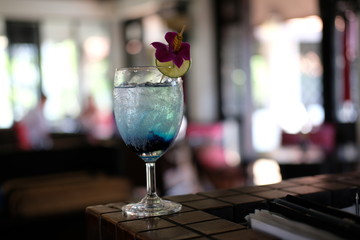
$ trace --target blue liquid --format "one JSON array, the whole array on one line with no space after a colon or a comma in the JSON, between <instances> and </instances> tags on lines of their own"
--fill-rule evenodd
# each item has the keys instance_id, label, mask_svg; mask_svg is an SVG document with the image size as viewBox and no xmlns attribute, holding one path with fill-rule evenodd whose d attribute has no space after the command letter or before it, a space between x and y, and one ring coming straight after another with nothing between
<instances>
[{"instance_id":1,"label":"blue liquid","mask_svg":"<svg viewBox=\"0 0 360 240\"><path fill-rule=\"evenodd\" d=\"M169 148L173 141L175 137L174 135L172 136L167 137L165 136L163 137L153 132L150 132L148 137L145 139L138 139L137 142L140 143L138 146L134 145L127 145L131 150L137 153L140 157L145 158L144 160L149 161L154 161L158 158ZM126 144L126 139L125 142ZM149 154L152 153L154 154Z\"/></svg>"},{"instance_id":2,"label":"blue liquid","mask_svg":"<svg viewBox=\"0 0 360 240\"><path fill-rule=\"evenodd\" d=\"M117 126L121 136L125 143L130 149L138 154L144 161L149 162L155 161L166 152L174 141L178 133L181 124L183 113L183 98L182 85L179 83L168 83L164 84L143 84L143 85L119 87L114 88L114 110Z\"/></svg>"}]
</instances>

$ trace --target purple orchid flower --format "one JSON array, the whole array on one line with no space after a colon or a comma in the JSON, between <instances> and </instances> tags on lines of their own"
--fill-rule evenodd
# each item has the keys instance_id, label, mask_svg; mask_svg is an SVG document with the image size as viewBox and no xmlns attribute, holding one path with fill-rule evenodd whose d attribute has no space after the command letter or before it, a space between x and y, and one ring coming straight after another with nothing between
<instances>
[{"instance_id":1,"label":"purple orchid flower","mask_svg":"<svg viewBox=\"0 0 360 240\"><path fill-rule=\"evenodd\" d=\"M165 36L165 40L167 41L168 45L164 44L160 42L154 42L150 44L156 49L155 56L158 61L163 62L165 62L172 61L179 69L185 60L190 60L190 44L186 42L182 42L182 34L183 30L179 34L175 32L167 32Z\"/></svg>"}]
</instances>

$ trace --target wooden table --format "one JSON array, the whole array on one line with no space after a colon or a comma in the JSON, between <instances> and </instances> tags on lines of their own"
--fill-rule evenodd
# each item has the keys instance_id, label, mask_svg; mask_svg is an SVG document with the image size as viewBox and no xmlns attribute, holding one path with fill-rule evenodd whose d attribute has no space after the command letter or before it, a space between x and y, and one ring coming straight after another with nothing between
<instances>
[{"instance_id":1,"label":"wooden table","mask_svg":"<svg viewBox=\"0 0 360 240\"><path fill-rule=\"evenodd\" d=\"M112 203L86 207L87 234L88 240L111 240L134 239L138 240L167 239L195 239L199 240L206 239L228 240L237 239L276 239L276 238L250 228L244 218L247 214L252 213L256 209L266 209L271 199L286 197L288 194L295 195L327 205L339 208L345 208L355 203L355 193L360 185L360 172L349 172L338 174L327 174L290 179L275 184L256 186L249 186L220 190L216 190L184 195L163 197L171 200L182 203L183 207L180 213L165 216L144 218L126 217L122 214L121 208L126 202Z\"/></svg>"}]
</instances>

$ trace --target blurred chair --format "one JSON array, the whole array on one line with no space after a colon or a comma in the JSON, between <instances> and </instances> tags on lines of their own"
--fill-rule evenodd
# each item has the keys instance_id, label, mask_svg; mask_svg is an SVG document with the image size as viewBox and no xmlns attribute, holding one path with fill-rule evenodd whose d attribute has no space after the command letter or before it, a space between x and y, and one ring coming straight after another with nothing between
<instances>
[{"instance_id":1,"label":"blurred chair","mask_svg":"<svg viewBox=\"0 0 360 240\"><path fill-rule=\"evenodd\" d=\"M287 152L287 161L279 161L283 179L321 174L328 171L329 165L331 165L336 151L336 133L334 125L326 123L313 129L309 133L303 134L304 133L292 134L282 133L282 146L283 152ZM279 160L274 156L275 159Z\"/></svg>"},{"instance_id":2,"label":"blurred chair","mask_svg":"<svg viewBox=\"0 0 360 240\"><path fill-rule=\"evenodd\" d=\"M236 128L229 131L226 128L234 125L228 125L224 122L216 122L218 123L204 124L194 124L196 123L189 124L187 131L187 138L192 149L195 163L196 164L200 180L203 182L203 186L205 190L213 188L218 189L224 189L236 186L242 185L244 181L242 170L240 163L241 162L240 155L237 149L234 149L227 144L228 142L239 143L238 134L227 135L227 132L238 133ZM230 136L236 139L226 139Z\"/></svg>"}]
</instances>

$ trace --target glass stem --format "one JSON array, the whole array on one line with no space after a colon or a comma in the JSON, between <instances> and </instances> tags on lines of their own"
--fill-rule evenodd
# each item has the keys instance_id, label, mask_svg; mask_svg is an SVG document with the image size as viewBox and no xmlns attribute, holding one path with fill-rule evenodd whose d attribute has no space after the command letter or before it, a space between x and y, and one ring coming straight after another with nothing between
<instances>
[{"instance_id":1,"label":"glass stem","mask_svg":"<svg viewBox=\"0 0 360 240\"><path fill-rule=\"evenodd\" d=\"M150 197L157 197L156 188L156 184L155 167L155 163L153 162L147 162L146 165L146 178L147 192L147 196Z\"/></svg>"}]
</instances>

